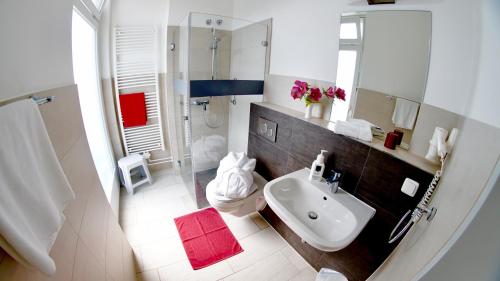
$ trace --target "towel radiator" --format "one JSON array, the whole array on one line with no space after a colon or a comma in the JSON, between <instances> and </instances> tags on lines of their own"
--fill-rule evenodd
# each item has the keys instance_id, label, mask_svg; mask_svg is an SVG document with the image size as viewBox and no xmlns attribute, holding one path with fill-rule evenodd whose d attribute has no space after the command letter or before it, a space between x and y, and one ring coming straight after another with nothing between
<instances>
[{"instance_id":1,"label":"towel radiator","mask_svg":"<svg viewBox=\"0 0 500 281\"><path fill-rule=\"evenodd\" d=\"M151 152L158 151L165 151L166 148L164 138L160 104L158 66L158 33L156 28L152 26L130 26L128 27L114 27L113 33L114 41L113 51L114 65L114 78L116 100L116 104L120 119L120 126L122 138L125 149L127 155L138 153L142 154L149 158ZM124 128L122 120L122 115L118 95L137 92L145 92L145 98L147 117L147 124L143 126L139 126L128 128ZM149 165L173 161L171 157L163 157L154 159L150 158Z\"/></svg>"}]
</instances>

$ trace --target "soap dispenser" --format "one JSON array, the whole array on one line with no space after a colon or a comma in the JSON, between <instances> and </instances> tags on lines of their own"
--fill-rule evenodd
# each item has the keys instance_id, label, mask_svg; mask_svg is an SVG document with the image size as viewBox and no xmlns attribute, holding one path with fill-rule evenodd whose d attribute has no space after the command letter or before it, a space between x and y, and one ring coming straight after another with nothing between
<instances>
[{"instance_id":1,"label":"soap dispenser","mask_svg":"<svg viewBox=\"0 0 500 281\"><path fill-rule=\"evenodd\" d=\"M325 150L321 150L320 154L318 154L316 159L312 164L309 176L309 178L308 178L310 181L315 180L321 180L325 168L324 159L324 153L325 153L329 152Z\"/></svg>"}]
</instances>

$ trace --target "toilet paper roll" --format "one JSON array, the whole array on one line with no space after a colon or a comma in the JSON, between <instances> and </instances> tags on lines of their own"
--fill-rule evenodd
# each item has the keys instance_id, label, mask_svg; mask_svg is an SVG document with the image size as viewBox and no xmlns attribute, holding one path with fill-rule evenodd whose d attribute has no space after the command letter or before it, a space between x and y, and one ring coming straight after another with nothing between
<instances>
[{"instance_id":1,"label":"toilet paper roll","mask_svg":"<svg viewBox=\"0 0 500 281\"><path fill-rule=\"evenodd\" d=\"M402 186L401 191L406 194L412 197L414 197L418 189L419 185L419 183L409 178L406 178Z\"/></svg>"}]
</instances>

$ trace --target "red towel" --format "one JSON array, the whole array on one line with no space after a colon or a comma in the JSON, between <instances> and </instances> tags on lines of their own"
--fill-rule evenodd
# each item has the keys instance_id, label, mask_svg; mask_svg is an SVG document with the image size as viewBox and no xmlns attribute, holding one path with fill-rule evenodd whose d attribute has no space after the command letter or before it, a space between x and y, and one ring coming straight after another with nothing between
<instances>
[{"instance_id":1,"label":"red towel","mask_svg":"<svg viewBox=\"0 0 500 281\"><path fill-rule=\"evenodd\" d=\"M194 270L202 268L216 263L242 252L243 250L217 211L213 208L209 208L199 211L183 216L174 219L176 225L185 250L189 260Z\"/></svg>"},{"instance_id":2,"label":"red towel","mask_svg":"<svg viewBox=\"0 0 500 281\"><path fill-rule=\"evenodd\" d=\"M145 96L144 91L140 93L122 94L119 95L120 105L122 115L123 125L125 128L137 126L141 126L146 125L147 121L146 107L145 100Z\"/></svg>"}]
</instances>

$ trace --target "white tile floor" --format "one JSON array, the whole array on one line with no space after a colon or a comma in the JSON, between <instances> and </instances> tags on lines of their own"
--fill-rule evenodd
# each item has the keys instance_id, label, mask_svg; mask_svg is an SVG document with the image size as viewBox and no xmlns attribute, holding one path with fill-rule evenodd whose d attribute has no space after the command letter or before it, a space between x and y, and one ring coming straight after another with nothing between
<instances>
[{"instance_id":1,"label":"white tile floor","mask_svg":"<svg viewBox=\"0 0 500 281\"><path fill-rule=\"evenodd\" d=\"M254 281L277 280L310 281L315 279L316 272L271 226L257 213L241 218L234 217L230 215L221 214L223 218L243 248L244 252L206 268L194 271L188 261L176 229L173 218L195 211L196 207L180 177L175 175L173 171L169 170L152 175L155 181L153 185L145 185L136 189L134 195L129 195L122 189L120 204L120 222L127 237L134 250L138 262L137 279L144 281L177 281L190 280L195 281L235 280L242 281L249 280Z\"/></svg>"}]
</instances>

